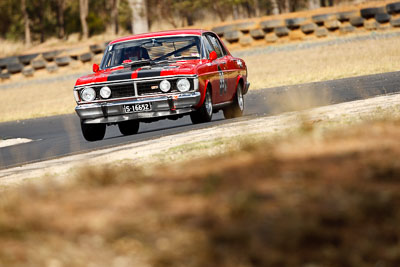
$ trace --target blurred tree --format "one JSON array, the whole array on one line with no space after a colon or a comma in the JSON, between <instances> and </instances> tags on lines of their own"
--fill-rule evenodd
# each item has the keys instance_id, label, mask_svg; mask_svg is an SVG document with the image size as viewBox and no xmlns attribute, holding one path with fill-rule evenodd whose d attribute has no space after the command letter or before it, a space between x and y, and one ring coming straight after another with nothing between
<instances>
[{"instance_id":1,"label":"blurred tree","mask_svg":"<svg viewBox=\"0 0 400 267\"><path fill-rule=\"evenodd\" d=\"M80 18L82 30L82 37L83 39L87 39L89 36L89 31L87 21L86 21L88 16L89 6L89 1L87 0L79 0L80 14Z\"/></svg>"},{"instance_id":2,"label":"blurred tree","mask_svg":"<svg viewBox=\"0 0 400 267\"><path fill-rule=\"evenodd\" d=\"M26 0L21 0L21 10L23 14L24 22L25 41L25 45L28 46L32 45L31 44L31 38L30 25L30 21L26 5Z\"/></svg>"},{"instance_id":3,"label":"blurred tree","mask_svg":"<svg viewBox=\"0 0 400 267\"><path fill-rule=\"evenodd\" d=\"M106 8L108 12L110 15L110 23L107 24L107 31L114 35L118 34L119 28L119 20L118 22L119 10L120 0L106 0Z\"/></svg>"},{"instance_id":4,"label":"blurred tree","mask_svg":"<svg viewBox=\"0 0 400 267\"><path fill-rule=\"evenodd\" d=\"M133 34L144 33L149 31L149 27L147 11L147 5L146 0L128 0L128 1L132 14L131 22L132 26L132 32Z\"/></svg>"}]
</instances>

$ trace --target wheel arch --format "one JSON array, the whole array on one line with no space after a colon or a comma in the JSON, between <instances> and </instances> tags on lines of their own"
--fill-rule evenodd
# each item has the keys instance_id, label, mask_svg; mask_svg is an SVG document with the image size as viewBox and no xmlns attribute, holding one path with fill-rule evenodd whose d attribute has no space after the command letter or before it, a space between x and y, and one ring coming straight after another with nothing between
<instances>
[{"instance_id":1,"label":"wheel arch","mask_svg":"<svg viewBox=\"0 0 400 267\"><path fill-rule=\"evenodd\" d=\"M205 83L204 88L201 92L201 97L199 102L195 107L196 109L201 107L201 106L203 103L205 99L206 91L207 90L209 89L212 96L212 85L210 80L206 80Z\"/></svg>"}]
</instances>

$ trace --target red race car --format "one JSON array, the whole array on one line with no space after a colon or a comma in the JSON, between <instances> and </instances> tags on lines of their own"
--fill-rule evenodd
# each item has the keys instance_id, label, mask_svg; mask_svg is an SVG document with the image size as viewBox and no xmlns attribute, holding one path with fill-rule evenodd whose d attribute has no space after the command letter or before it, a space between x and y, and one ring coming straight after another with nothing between
<instances>
[{"instance_id":1,"label":"red race car","mask_svg":"<svg viewBox=\"0 0 400 267\"><path fill-rule=\"evenodd\" d=\"M247 68L245 63L242 59L233 57L223 43L215 33L203 30L179 30L136 35L118 39L109 43L105 50L101 65L93 64L94 73L77 79L74 89L74 96L77 103L76 111L80 118L82 131L84 138L89 141L103 140L107 125L117 124L121 133L126 136L138 133L140 122L150 122L162 119L177 119L189 114L193 123L201 123L211 121L213 113L223 109L225 118L232 118L241 116L244 109L244 101L243 96L247 93L249 86L247 79Z\"/></svg>"}]
</instances>

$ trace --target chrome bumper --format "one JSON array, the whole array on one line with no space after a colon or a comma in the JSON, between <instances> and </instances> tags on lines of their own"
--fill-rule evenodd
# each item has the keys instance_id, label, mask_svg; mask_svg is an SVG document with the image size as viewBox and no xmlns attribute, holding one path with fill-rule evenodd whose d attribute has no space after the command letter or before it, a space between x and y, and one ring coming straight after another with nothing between
<instances>
[{"instance_id":1,"label":"chrome bumper","mask_svg":"<svg viewBox=\"0 0 400 267\"><path fill-rule=\"evenodd\" d=\"M108 123L115 123L130 120L147 119L188 113L193 111L193 107L199 103L201 96L200 92L192 92L190 93L184 93L176 95L149 97L130 100L121 100L113 102L109 102L86 104L78 105L75 109L79 117L87 124ZM152 110L144 112L126 113L123 112L123 105L141 104L142 103L152 103Z\"/></svg>"}]
</instances>

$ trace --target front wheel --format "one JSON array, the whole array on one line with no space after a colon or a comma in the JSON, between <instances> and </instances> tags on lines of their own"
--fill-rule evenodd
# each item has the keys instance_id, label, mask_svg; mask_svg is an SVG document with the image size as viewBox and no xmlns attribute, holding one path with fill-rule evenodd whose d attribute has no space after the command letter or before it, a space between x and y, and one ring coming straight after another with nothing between
<instances>
[{"instance_id":1,"label":"front wheel","mask_svg":"<svg viewBox=\"0 0 400 267\"><path fill-rule=\"evenodd\" d=\"M227 107L223 109L224 117L227 119L240 117L243 115L244 107L244 99L242 91L242 86L240 82L238 86L237 85L237 90L232 104Z\"/></svg>"},{"instance_id":2,"label":"front wheel","mask_svg":"<svg viewBox=\"0 0 400 267\"><path fill-rule=\"evenodd\" d=\"M86 140L91 142L94 141L98 141L103 139L105 135L106 129L106 124L86 124L82 121L81 120L81 125L82 133L84 137Z\"/></svg>"},{"instance_id":3,"label":"front wheel","mask_svg":"<svg viewBox=\"0 0 400 267\"><path fill-rule=\"evenodd\" d=\"M211 90L207 89L204 102L203 103L199 109L190 113L190 117L193 124L203 123L206 122L210 122L212 118L213 112L212 101Z\"/></svg>"},{"instance_id":4,"label":"front wheel","mask_svg":"<svg viewBox=\"0 0 400 267\"><path fill-rule=\"evenodd\" d=\"M119 129L121 133L121 134L126 135L130 135L137 134L139 129L139 121L133 120L129 121L127 121L119 122L118 125Z\"/></svg>"}]
</instances>

